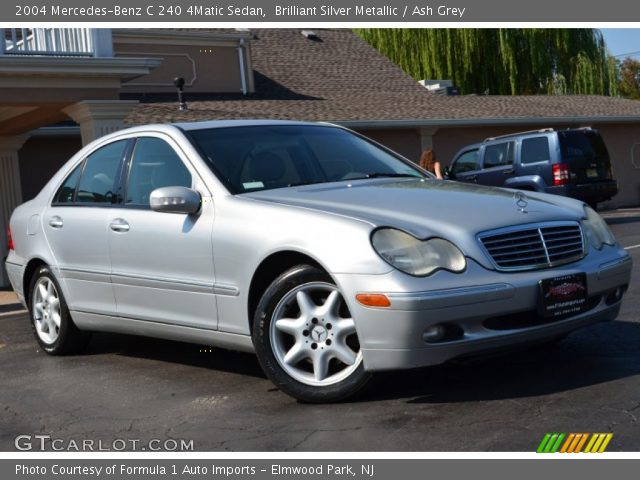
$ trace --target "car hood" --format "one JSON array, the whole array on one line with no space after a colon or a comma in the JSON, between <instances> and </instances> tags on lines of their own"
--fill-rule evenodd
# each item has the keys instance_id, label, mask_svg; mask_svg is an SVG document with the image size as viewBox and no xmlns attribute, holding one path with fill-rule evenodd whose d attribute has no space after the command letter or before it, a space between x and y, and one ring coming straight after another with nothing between
<instances>
[{"instance_id":1,"label":"car hood","mask_svg":"<svg viewBox=\"0 0 640 480\"><path fill-rule=\"evenodd\" d=\"M420 239L438 235L460 244L476 245L475 236L479 232L507 226L558 220L580 220L582 207L580 203L570 199L532 192L524 192L526 205L523 210L516 204L515 191L448 181L408 179L371 179L277 189L250 193L241 195L257 200L317 210L354 218L370 223L375 227L390 226L404 230Z\"/></svg>"}]
</instances>

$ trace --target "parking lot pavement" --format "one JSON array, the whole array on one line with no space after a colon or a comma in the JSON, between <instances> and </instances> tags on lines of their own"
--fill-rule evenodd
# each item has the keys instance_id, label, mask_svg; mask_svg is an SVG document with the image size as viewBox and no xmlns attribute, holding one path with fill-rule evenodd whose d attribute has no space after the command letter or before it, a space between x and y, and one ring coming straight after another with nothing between
<instances>
[{"instance_id":1,"label":"parking lot pavement","mask_svg":"<svg viewBox=\"0 0 640 480\"><path fill-rule=\"evenodd\" d=\"M172 342L117 335L95 335L85 354L73 357L49 357L37 349L25 314L16 314L0 319L0 451L13 450L16 435L47 435L65 442L89 439L110 446L115 439L140 440L143 446L148 439L191 439L196 450L229 451L534 451L545 432L614 432L608 451L640 451L640 281L640 248L631 248L635 264L631 285L618 320L577 331L553 348L540 348L467 363L457 363L381 376L372 390L354 402L334 405L301 405L280 392L263 376L254 356ZM640 214L607 218L623 246L640 245Z\"/></svg>"},{"instance_id":2,"label":"parking lot pavement","mask_svg":"<svg viewBox=\"0 0 640 480\"><path fill-rule=\"evenodd\" d=\"M22 312L24 313L25 311L24 307L20 304L14 292L9 290L0 290L0 318L10 315Z\"/></svg>"}]
</instances>

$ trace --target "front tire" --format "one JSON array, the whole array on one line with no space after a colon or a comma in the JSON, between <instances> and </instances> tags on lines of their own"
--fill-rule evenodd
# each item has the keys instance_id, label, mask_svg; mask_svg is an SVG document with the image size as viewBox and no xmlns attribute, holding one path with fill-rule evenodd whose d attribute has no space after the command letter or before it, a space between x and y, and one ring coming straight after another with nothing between
<instances>
[{"instance_id":1,"label":"front tire","mask_svg":"<svg viewBox=\"0 0 640 480\"><path fill-rule=\"evenodd\" d=\"M90 333L81 331L76 327L72 320L60 286L49 268L44 266L38 269L31 280L30 286L29 307L32 329L40 347L50 355L61 355L75 353L83 349L90 339Z\"/></svg>"},{"instance_id":2,"label":"front tire","mask_svg":"<svg viewBox=\"0 0 640 480\"><path fill-rule=\"evenodd\" d=\"M302 401L318 403L343 401L361 391L372 376L364 369L355 323L340 291L327 273L311 265L297 265L275 279L262 296L255 313L252 335L258 359L265 373L274 384L284 392Z\"/></svg>"}]
</instances>

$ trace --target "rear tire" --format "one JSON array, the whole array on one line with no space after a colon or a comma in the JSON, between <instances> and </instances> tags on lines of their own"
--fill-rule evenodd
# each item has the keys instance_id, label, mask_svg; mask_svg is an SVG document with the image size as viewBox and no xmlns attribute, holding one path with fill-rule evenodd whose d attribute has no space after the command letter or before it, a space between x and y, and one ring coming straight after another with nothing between
<instances>
[{"instance_id":1,"label":"rear tire","mask_svg":"<svg viewBox=\"0 0 640 480\"><path fill-rule=\"evenodd\" d=\"M329 275L320 269L309 265L298 265L285 272L273 281L262 296L255 313L252 336L259 362L264 372L277 387L289 395L304 402L321 403L342 401L360 392L371 378L371 374L365 371L354 321L339 290Z\"/></svg>"},{"instance_id":2,"label":"rear tire","mask_svg":"<svg viewBox=\"0 0 640 480\"><path fill-rule=\"evenodd\" d=\"M74 353L82 350L87 344L90 339L90 333L79 330L73 322L59 284L48 266L41 266L31 278L28 304L32 329L38 343L43 350L51 355L62 355Z\"/></svg>"}]
</instances>

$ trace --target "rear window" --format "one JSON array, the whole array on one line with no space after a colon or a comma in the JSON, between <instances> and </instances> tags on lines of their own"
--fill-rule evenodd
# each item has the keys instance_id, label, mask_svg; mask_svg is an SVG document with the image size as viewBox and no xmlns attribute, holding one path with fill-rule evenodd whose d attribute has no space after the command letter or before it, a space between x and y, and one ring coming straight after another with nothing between
<instances>
[{"instance_id":1,"label":"rear window","mask_svg":"<svg viewBox=\"0 0 640 480\"><path fill-rule=\"evenodd\" d=\"M606 159L610 158L602 137L597 132L591 131L567 131L558 133L562 158L575 158L594 159L599 158Z\"/></svg>"},{"instance_id":2,"label":"rear window","mask_svg":"<svg viewBox=\"0 0 640 480\"><path fill-rule=\"evenodd\" d=\"M550 154L548 137L544 136L539 137L535 137L522 140L521 153L521 163L524 164L546 161L550 161Z\"/></svg>"}]
</instances>

